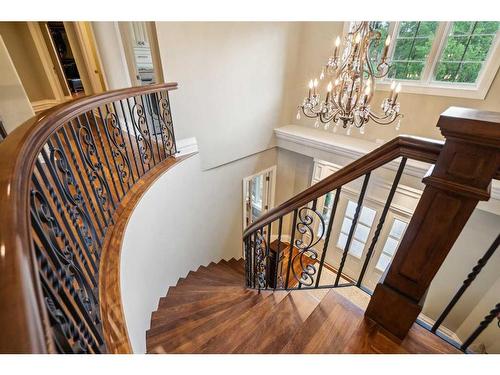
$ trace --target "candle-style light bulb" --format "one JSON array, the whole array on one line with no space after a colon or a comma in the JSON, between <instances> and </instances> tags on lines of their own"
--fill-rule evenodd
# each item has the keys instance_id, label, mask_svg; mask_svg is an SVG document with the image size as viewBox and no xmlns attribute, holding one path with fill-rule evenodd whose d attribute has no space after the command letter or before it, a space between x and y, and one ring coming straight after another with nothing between
<instances>
[{"instance_id":1,"label":"candle-style light bulb","mask_svg":"<svg viewBox=\"0 0 500 375\"><path fill-rule=\"evenodd\" d=\"M363 100L363 104L366 105L371 92L371 87L369 83L370 82L369 80L365 88L364 93L365 94Z\"/></svg>"},{"instance_id":2,"label":"candle-style light bulb","mask_svg":"<svg viewBox=\"0 0 500 375\"><path fill-rule=\"evenodd\" d=\"M339 36L337 36L335 41L334 58L337 58L338 57L338 53L341 40Z\"/></svg>"},{"instance_id":3,"label":"candle-style light bulb","mask_svg":"<svg viewBox=\"0 0 500 375\"><path fill-rule=\"evenodd\" d=\"M392 100L393 98L394 93L396 85L396 82L394 81L393 80L390 87L391 91L390 95L389 100Z\"/></svg>"},{"instance_id":4,"label":"candle-style light bulb","mask_svg":"<svg viewBox=\"0 0 500 375\"><path fill-rule=\"evenodd\" d=\"M313 80L310 80L308 85L309 89L309 91L308 96L310 100L311 97L311 91L313 88Z\"/></svg>"},{"instance_id":5,"label":"candle-style light bulb","mask_svg":"<svg viewBox=\"0 0 500 375\"><path fill-rule=\"evenodd\" d=\"M387 58L389 46L391 41L391 39L390 35L388 35L385 41L385 44L382 56L382 60L384 61Z\"/></svg>"},{"instance_id":6,"label":"candle-style light bulb","mask_svg":"<svg viewBox=\"0 0 500 375\"><path fill-rule=\"evenodd\" d=\"M329 82L328 86L327 87L327 93L325 102L328 102L329 101L331 92L333 88L332 82Z\"/></svg>"},{"instance_id":7,"label":"candle-style light bulb","mask_svg":"<svg viewBox=\"0 0 500 375\"><path fill-rule=\"evenodd\" d=\"M398 83L395 89L394 102L395 103L397 99L398 95L401 90L402 86L401 87L401 83Z\"/></svg>"}]
</instances>

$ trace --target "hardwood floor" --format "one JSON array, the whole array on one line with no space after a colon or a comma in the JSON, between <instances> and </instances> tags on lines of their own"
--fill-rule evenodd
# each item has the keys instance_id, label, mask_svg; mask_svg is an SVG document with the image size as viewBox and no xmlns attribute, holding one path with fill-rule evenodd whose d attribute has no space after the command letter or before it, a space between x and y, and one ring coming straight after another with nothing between
<instances>
[{"instance_id":1,"label":"hardwood floor","mask_svg":"<svg viewBox=\"0 0 500 375\"><path fill-rule=\"evenodd\" d=\"M431 353L460 353L458 350L414 323L406 339L400 340L364 316L364 311L333 289L321 295L312 291L273 292L265 291L258 293L243 286L244 278L243 261L233 259L204 266L180 279L176 286L169 288L167 295L160 299L158 309L152 314L151 327L146 335L148 353Z\"/></svg>"}]
</instances>

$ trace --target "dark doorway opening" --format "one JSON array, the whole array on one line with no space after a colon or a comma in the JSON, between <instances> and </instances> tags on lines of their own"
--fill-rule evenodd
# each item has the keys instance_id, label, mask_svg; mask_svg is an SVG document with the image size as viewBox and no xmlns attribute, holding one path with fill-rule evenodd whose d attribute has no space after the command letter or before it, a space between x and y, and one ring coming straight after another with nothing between
<instances>
[{"instance_id":1,"label":"dark doorway opening","mask_svg":"<svg viewBox=\"0 0 500 375\"><path fill-rule=\"evenodd\" d=\"M66 81L73 97L85 94L83 86L77 66L67 35L63 22L47 22L47 26L52 40L56 50L58 58L62 68Z\"/></svg>"}]
</instances>

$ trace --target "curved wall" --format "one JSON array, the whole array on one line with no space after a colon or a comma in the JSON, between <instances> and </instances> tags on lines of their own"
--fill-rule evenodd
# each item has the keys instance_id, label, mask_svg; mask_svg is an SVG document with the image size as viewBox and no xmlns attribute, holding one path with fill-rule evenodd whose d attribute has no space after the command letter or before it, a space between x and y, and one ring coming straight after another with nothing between
<instances>
[{"instance_id":1,"label":"curved wall","mask_svg":"<svg viewBox=\"0 0 500 375\"><path fill-rule=\"evenodd\" d=\"M156 310L159 299L166 294L169 286L175 285L179 277L183 277L191 270L221 259L240 258L242 253L242 179L277 163L277 152L275 148L207 171L201 171L200 155L193 156L177 165L160 177L143 196L131 216L124 236L120 264L120 279L122 300L127 327L132 347L134 353L144 353L146 349L145 342L145 333L150 326L151 313Z\"/></svg>"}]
</instances>

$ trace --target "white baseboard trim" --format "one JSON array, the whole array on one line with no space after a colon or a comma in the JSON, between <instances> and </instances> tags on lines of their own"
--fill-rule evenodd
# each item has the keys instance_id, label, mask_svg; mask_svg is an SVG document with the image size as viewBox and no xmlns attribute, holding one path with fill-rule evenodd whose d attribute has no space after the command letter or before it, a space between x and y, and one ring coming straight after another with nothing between
<instances>
[{"instance_id":1,"label":"white baseboard trim","mask_svg":"<svg viewBox=\"0 0 500 375\"><path fill-rule=\"evenodd\" d=\"M55 106L61 103L61 101L54 99L45 99L43 100L42 100L31 102L32 107L34 112L37 113L46 110Z\"/></svg>"}]
</instances>

